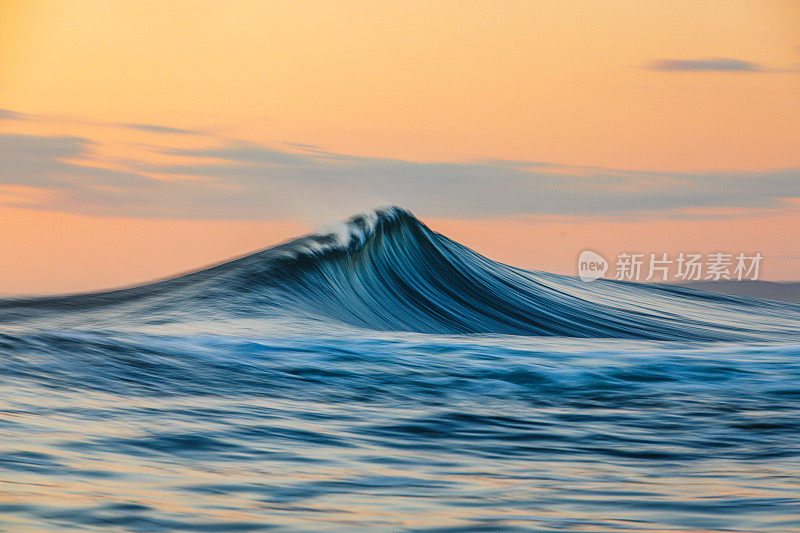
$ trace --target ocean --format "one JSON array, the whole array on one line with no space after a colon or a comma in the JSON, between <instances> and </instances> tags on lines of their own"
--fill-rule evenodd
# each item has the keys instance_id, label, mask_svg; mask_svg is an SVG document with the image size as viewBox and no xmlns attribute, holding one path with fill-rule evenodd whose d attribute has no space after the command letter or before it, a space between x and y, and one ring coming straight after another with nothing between
<instances>
[{"instance_id":1,"label":"ocean","mask_svg":"<svg viewBox=\"0 0 800 533\"><path fill-rule=\"evenodd\" d=\"M704 292L688 288L598 280L587 284L574 277L522 270L492 261L431 230L403 209L387 208L351 219L334 229L170 280L100 294L0 299L0 529L11 531L263 531L800 531L800 305Z\"/></svg>"}]
</instances>

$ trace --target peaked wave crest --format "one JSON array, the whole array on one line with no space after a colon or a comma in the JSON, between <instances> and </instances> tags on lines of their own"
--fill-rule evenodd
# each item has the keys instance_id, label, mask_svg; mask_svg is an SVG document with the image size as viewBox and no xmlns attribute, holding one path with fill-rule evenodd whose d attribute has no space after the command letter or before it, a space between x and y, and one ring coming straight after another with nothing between
<instances>
[{"instance_id":1,"label":"peaked wave crest","mask_svg":"<svg viewBox=\"0 0 800 533\"><path fill-rule=\"evenodd\" d=\"M163 323L238 318L295 318L376 330L447 334L483 333L540 336L716 341L773 341L800 338L800 309L799 305L708 293L685 288L603 280L586 283L574 277L525 270L495 262L434 231L403 209L391 207L356 216L328 232L306 237L223 264L169 280L122 290L73 296L0 300L0 324L56 318L112 326L117 322Z\"/></svg>"}]
</instances>

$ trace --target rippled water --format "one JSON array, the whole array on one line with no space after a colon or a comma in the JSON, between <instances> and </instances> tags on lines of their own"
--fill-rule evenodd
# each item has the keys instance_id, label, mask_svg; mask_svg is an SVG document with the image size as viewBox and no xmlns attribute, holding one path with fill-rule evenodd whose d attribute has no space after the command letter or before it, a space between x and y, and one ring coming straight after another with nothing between
<instances>
[{"instance_id":1,"label":"rippled water","mask_svg":"<svg viewBox=\"0 0 800 533\"><path fill-rule=\"evenodd\" d=\"M437 261L402 262L414 253L410 243L393 241L373 228L354 247L292 260L293 269L275 268L275 251L156 285L114 293L49 299L0 301L0 528L11 531L102 529L136 531L319 530L800 531L800 306L601 282L585 286L570 278L513 270L490 263L458 264L449 286L431 274L448 270ZM393 329L441 330L427 333L380 331ZM392 246L369 250L379 237ZM517 327L524 335L500 334Z\"/></svg>"},{"instance_id":2,"label":"rippled water","mask_svg":"<svg viewBox=\"0 0 800 533\"><path fill-rule=\"evenodd\" d=\"M399 528L622 530L800 530L800 346L692 346L664 343L494 337L474 338L395 334L325 337L247 338L207 335L124 335L107 332L48 333L3 337L2 384L0 390L2 510L4 526L10 530L109 527L143 531L158 529L243 530L280 526L300 529Z\"/></svg>"}]
</instances>

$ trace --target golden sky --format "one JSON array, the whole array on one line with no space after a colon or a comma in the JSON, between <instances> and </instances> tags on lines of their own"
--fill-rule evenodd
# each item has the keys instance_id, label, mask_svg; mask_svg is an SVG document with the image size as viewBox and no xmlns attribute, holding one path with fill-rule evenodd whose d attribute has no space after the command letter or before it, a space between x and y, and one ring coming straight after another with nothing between
<instances>
[{"instance_id":1,"label":"golden sky","mask_svg":"<svg viewBox=\"0 0 800 533\"><path fill-rule=\"evenodd\" d=\"M425 217L466 229L473 220L530 225L546 216L599 228L635 216L638 224L692 226L685 234L710 235L701 246L713 249L715 209L731 220L762 220L760 227L799 241L798 228L780 227L797 209L800 157L800 11L799 1L519 1L329 2L0 0L0 110L0 134L5 134L6 172L0 171L0 222L18 235L15 263L0 260L0 292L47 292L137 281L261 246L256 238L273 241L291 228L310 228L323 200L311 197L325 179L345 188L370 189L370 172L409 180L408 189L442 178L442 190L431 188L419 203L406 191L380 181L358 204L401 202ZM103 247L95 237L116 215L121 228L139 219L180 241L186 219L219 220L219 240L240 243L223 248L196 243L168 262L154 254L148 265L92 285L92 271L74 257L102 257ZM35 241L37 221L86 216L86 224L63 223L63 231L86 248L71 247L60 256L71 267L55 281L16 274L42 260ZM253 186L266 171L257 194L278 196L290 187L300 191L281 200L284 212L248 203L233 195L225 197L230 212L205 201L212 192L183 193L178 184L212 184L215 195ZM514 200L561 188L568 192L575 182L583 192L574 209ZM316 175L310 184L280 178L278 166L298 164L288 156L301 153ZM454 209L446 192L453 179L449 172L464 172L477 194L457 199L462 208ZM800 258L783 258L773 277L800 280ZM237 217L244 224L267 224L246 242L231 239ZM526 267L546 266L533 249L526 255L508 254L511 244L494 255L512 256ZM148 241L121 230L115 242L137 247ZM92 177L91 191L79 179L87 167L109 171ZM538 165L534 188L520 185L531 165ZM743 250L758 245L758 236L740 231ZM484 209L477 199L491 194L497 179L496 201ZM592 205L586 182L593 183L601 200ZM569 258L580 250L557 248L553 254ZM794 255L775 243L773 255ZM517 163L509 174L498 160ZM137 188L135 179L159 182ZM658 246L658 235L639 247ZM349 182L347 170L362 174ZM697 216L697 208L714 216Z\"/></svg>"},{"instance_id":2,"label":"golden sky","mask_svg":"<svg viewBox=\"0 0 800 533\"><path fill-rule=\"evenodd\" d=\"M505 158L630 168L756 168L799 165L800 77L795 73L660 72L641 68L656 59L737 58L762 65L766 69L796 69L800 63L800 1L616 1L580 2L524 1L398 2L96 1L23 0L2 3L2 74L0 97L4 107L34 113L63 114L86 119L220 128L262 142L294 141L324 146L338 152L417 159Z\"/></svg>"}]
</instances>

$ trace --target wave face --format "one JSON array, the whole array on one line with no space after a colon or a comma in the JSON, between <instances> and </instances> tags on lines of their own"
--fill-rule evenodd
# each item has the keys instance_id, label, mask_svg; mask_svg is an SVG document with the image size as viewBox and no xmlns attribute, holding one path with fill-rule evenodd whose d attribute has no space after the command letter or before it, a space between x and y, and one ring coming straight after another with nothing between
<instances>
[{"instance_id":1,"label":"wave face","mask_svg":"<svg viewBox=\"0 0 800 533\"><path fill-rule=\"evenodd\" d=\"M0 300L0 529L14 531L265 531L791 531L800 531L800 353L799 306L678 289L598 280L588 284L571 277L522 270L494 262L434 232L405 211L393 208L354 218L337 228L181 277L118 291L57 297Z\"/></svg>"},{"instance_id":2,"label":"wave face","mask_svg":"<svg viewBox=\"0 0 800 533\"><path fill-rule=\"evenodd\" d=\"M430 229L408 212L394 207L355 217L328 233L309 236L228 263L166 281L125 290L75 296L7 301L0 303L0 320L13 321L71 316L74 320L109 323L109 319L126 322L170 323L196 320L245 318L314 320L380 331L402 331L442 334L510 334L515 335L713 341L779 341L800 336L800 309L798 305L708 293L683 288L600 280L588 284L574 277L523 270L492 261Z\"/></svg>"}]
</instances>

